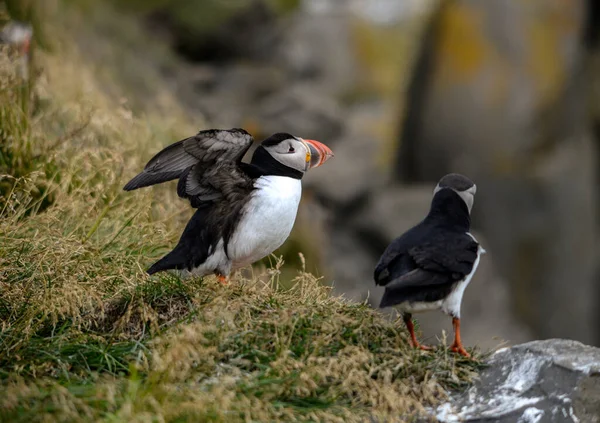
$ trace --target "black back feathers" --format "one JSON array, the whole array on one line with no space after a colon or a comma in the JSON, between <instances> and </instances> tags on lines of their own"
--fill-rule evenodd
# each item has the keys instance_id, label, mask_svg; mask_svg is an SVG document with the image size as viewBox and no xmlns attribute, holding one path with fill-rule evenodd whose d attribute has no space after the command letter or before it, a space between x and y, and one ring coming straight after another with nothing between
<instances>
[{"instance_id":1,"label":"black back feathers","mask_svg":"<svg viewBox=\"0 0 600 423\"><path fill-rule=\"evenodd\" d=\"M465 278L472 270L478 255L478 244L468 233L470 226L469 212L465 203L454 190L447 188L438 191L434 196L429 214L423 221L392 242L382 256L374 272L375 284L387 287L379 307L386 307L408 301L437 301L449 295L456 283Z\"/></svg>"}]
</instances>

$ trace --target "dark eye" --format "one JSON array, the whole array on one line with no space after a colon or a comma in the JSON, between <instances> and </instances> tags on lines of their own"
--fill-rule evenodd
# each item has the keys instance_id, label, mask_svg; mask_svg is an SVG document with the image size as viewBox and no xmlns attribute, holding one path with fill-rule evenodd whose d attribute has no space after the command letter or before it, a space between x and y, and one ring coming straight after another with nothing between
<instances>
[{"instance_id":1,"label":"dark eye","mask_svg":"<svg viewBox=\"0 0 600 423\"><path fill-rule=\"evenodd\" d=\"M295 151L295 149L291 146L290 145L288 152L289 153L294 153Z\"/></svg>"}]
</instances>

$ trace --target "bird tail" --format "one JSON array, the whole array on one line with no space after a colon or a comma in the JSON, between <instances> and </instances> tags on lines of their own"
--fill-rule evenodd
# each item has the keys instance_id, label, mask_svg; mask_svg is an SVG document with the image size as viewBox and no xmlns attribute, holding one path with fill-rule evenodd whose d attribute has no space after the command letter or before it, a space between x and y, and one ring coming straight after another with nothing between
<instances>
[{"instance_id":1,"label":"bird tail","mask_svg":"<svg viewBox=\"0 0 600 423\"><path fill-rule=\"evenodd\" d=\"M214 227L207 225L207 216L210 210L209 206L198 209L194 214L186 226L176 247L162 258L151 266L146 272L150 275L160 271L175 269L190 269L199 266L207 260L210 247L214 248L220 235L216 232Z\"/></svg>"},{"instance_id":2,"label":"bird tail","mask_svg":"<svg viewBox=\"0 0 600 423\"><path fill-rule=\"evenodd\" d=\"M186 268L186 257L176 246L176 248L152 265L147 271L148 274L151 275L158 272L166 270L175 269L182 269Z\"/></svg>"},{"instance_id":3,"label":"bird tail","mask_svg":"<svg viewBox=\"0 0 600 423\"><path fill-rule=\"evenodd\" d=\"M385 291L380 303L380 308L390 307L406 301L417 302L427 302L436 301L443 298L449 293L453 286L446 276L437 273L419 269L415 269L389 282L385 287Z\"/></svg>"}]
</instances>

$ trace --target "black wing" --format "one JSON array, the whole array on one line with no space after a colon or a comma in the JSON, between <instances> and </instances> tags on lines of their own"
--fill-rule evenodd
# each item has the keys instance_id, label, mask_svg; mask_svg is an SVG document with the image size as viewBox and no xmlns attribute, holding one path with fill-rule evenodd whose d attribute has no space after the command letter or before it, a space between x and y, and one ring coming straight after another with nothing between
<instances>
[{"instance_id":1,"label":"black wing","mask_svg":"<svg viewBox=\"0 0 600 423\"><path fill-rule=\"evenodd\" d=\"M177 190L180 197L189 199L191 204L197 211L188 223L175 249L156 263L148 270L149 274L168 269L191 269L203 263L215 248L219 241L223 238L226 253L228 244L247 198L253 190L253 179L245 172L246 166L241 160L252 144L253 140L250 134L242 129L210 130L199 132L196 136L185 139L167 147L151 159L143 171L129 182L124 188L128 191L179 178Z\"/></svg>"},{"instance_id":2,"label":"black wing","mask_svg":"<svg viewBox=\"0 0 600 423\"><path fill-rule=\"evenodd\" d=\"M465 278L472 270L477 257L479 244L470 236L466 234L444 233L443 232L424 243L413 247L390 262L380 273L386 275L385 281L386 291L382 300L380 307L385 307L407 301L435 301L448 295L455 283Z\"/></svg>"},{"instance_id":3,"label":"black wing","mask_svg":"<svg viewBox=\"0 0 600 423\"><path fill-rule=\"evenodd\" d=\"M386 249L382 255L374 271L374 278L376 285L385 286L392 280L409 272L415 268L415 262L407 252L419 243L422 238L427 236L431 231L431 229L422 222L393 241Z\"/></svg>"},{"instance_id":4,"label":"black wing","mask_svg":"<svg viewBox=\"0 0 600 423\"><path fill-rule=\"evenodd\" d=\"M238 167L243 157L252 144L253 140L252 136L244 130L238 128L229 130L218 130L214 129L202 131L192 137L182 140L167 147L153 157L147 164L142 172L125 185L124 190L128 191L180 178L178 193L181 197L209 201L221 195L219 183L228 178L225 174ZM228 175L231 179L235 179L244 172L239 171ZM216 174L217 182L213 183Z\"/></svg>"},{"instance_id":5,"label":"black wing","mask_svg":"<svg viewBox=\"0 0 600 423\"><path fill-rule=\"evenodd\" d=\"M375 269L374 274L374 278L376 285L385 286L397 277L401 276L413 270L415 266L414 260L410 256L407 251L395 251L391 248L386 250Z\"/></svg>"},{"instance_id":6,"label":"black wing","mask_svg":"<svg viewBox=\"0 0 600 423\"><path fill-rule=\"evenodd\" d=\"M425 270L439 273L443 273L455 280L460 280L470 273L477 256L479 244L473 238L467 234L455 234L452 236L448 236L442 233L438 238L422 245L416 246L409 250L409 254L416 264L418 268Z\"/></svg>"}]
</instances>

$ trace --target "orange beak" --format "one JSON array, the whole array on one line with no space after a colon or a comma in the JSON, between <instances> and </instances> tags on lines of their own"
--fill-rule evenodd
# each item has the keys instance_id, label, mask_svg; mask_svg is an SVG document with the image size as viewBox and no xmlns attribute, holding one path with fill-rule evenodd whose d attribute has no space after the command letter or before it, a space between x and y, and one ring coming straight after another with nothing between
<instances>
[{"instance_id":1,"label":"orange beak","mask_svg":"<svg viewBox=\"0 0 600 423\"><path fill-rule=\"evenodd\" d=\"M305 139L304 141L306 142L309 148L309 152L306 158L307 165L307 169L314 168L319 166L329 159L334 156L334 155L330 148L320 142L313 140Z\"/></svg>"}]
</instances>

